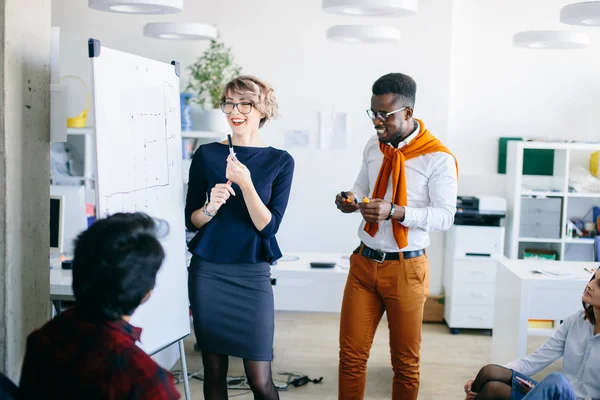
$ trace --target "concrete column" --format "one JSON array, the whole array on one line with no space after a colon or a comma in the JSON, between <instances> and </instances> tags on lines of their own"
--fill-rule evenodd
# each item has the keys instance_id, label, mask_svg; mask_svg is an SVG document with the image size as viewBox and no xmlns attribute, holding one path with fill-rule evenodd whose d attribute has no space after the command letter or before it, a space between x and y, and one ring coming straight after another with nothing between
<instances>
[{"instance_id":1,"label":"concrete column","mask_svg":"<svg viewBox=\"0 0 600 400\"><path fill-rule=\"evenodd\" d=\"M51 0L0 0L0 371L14 381L18 381L24 353L27 335L34 329L43 325L49 318L49 170L50 82L51 4Z\"/></svg>"}]
</instances>

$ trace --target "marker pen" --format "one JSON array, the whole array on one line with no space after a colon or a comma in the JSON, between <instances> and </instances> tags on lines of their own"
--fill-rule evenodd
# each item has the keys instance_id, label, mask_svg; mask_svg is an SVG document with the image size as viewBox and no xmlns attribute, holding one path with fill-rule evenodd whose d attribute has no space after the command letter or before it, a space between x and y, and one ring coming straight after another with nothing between
<instances>
[{"instance_id":1,"label":"marker pen","mask_svg":"<svg viewBox=\"0 0 600 400\"><path fill-rule=\"evenodd\" d=\"M347 193L344 190L343 192L342 190L341 195L345 200L346 203L351 203L352 201L349 197ZM357 203L356 197L354 200L355 203Z\"/></svg>"},{"instance_id":2,"label":"marker pen","mask_svg":"<svg viewBox=\"0 0 600 400\"><path fill-rule=\"evenodd\" d=\"M229 151L232 158L235 159L235 155L233 147L231 134L228 134L227 137L228 139Z\"/></svg>"}]
</instances>

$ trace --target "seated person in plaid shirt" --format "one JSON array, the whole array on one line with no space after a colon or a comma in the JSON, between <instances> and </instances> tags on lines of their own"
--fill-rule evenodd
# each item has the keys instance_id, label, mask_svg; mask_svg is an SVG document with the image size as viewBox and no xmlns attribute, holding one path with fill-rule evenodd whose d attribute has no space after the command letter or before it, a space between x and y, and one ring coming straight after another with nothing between
<instances>
[{"instance_id":1,"label":"seated person in plaid shirt","mask_svg":"<svg viewBox=\"0 0 600 400\"><path fill-rule=\"evenodd\" d=\"M76 242L73 263L73 289L76 300L75 306L61 314L28 337L25 357L20 384L21 399L179 399L180 395L174 387L172 375L157 365L135 342L140 340L141 330L127 323L138 306L148 299L155 284L156 275L166 254L157 238L159 231L168 231L167 223L156 221L142 213L128 214L119 213L98 221L79 236Z\"/></svg>"}]
</instances>

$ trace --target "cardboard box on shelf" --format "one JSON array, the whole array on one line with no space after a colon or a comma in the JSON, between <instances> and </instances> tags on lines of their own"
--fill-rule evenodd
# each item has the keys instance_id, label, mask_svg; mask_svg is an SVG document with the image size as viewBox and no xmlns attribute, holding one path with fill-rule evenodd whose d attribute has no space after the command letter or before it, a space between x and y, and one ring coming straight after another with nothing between
<instances>
[{"instance_id":1,"label":"cardboard box on shelf","mask_svg":"<svg viewBox=\"0 0 600 400\"><path fill-rule=\"evenodd\" d=\"M554 326L554 321L552 320L547 320L529 319L528 322L528 327L531 328L548 329L552 329Z\"/></svg>"},{"instance_id":2,"label":"cardboard box on shelf","mask_svg":"<svg viewBox=\"0 0 600 400\"><path fill-rule=\"evenodd\" d=\"M423 322L443 322L444 318L444 296L438 295L430 295L427 299L425 304L423 318Z\"/></svg>"}]
</instances>

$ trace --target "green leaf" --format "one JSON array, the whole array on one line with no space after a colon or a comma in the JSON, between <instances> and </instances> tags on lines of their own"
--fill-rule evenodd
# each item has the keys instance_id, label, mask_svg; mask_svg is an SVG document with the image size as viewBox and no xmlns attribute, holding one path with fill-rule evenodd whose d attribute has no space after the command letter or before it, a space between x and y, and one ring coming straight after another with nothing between
<instances>
[{"instance_id":1,"label":"green leaf","mask_svg":"<svg viewBox=\"0 0 600 400\"><path fill-rule=\"evenodd\" d=\"M218 108L220 103L220 99L224 86L232 79L240 75L242 68L235 61L231 50L218 38L211 41L207 50L193 63L187 67L189 74L189 81L185 90L197 94L193 101L203 106L208 103L214 108Z\"/></svg>"}]
</instances>

